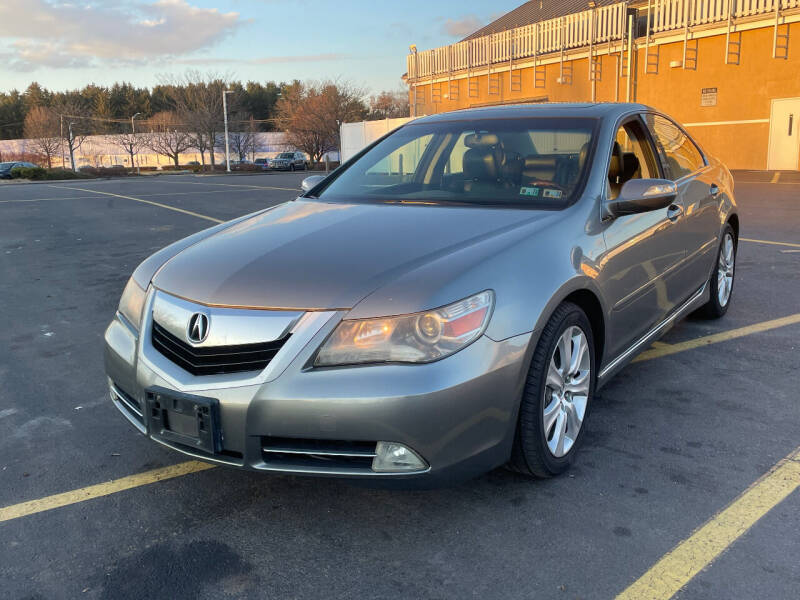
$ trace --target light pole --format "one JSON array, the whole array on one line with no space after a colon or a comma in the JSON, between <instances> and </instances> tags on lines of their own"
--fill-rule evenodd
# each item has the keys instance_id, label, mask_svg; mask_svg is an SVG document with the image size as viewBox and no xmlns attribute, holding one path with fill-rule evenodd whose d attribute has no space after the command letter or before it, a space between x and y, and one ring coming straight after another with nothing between
<instances>
[{"instance_id":1,"label":"light pole","mask_svg":"<svg viewBox=\"0 0 800 600\"><path fill-rule=\"evenodd\" d=\"M228 130L227 105L227 101L226 98L228 93L233 93L233 90L223 90L223 102L224 124L225 147L226 165L226 170L229 174L231 172L230 165L229 147Z\"/></svg>"},{"instance_id":2,"label":"light pole","mask_svg":"<svg viewBox=\"0 0 800 600\"><path fill-rule=\"evenodd\" d=\"M68 126L69 138L68 136L69 146L69 150L72 169L75 173L76 169L75 164L73 143L74 139L73 137L72 126L76 123L72 122L69 122Z\"/></svg>"},{"instance_id":3,"label":"light pole","mask_svg":"<svg viewBox=\"0 0 800 600\"><path fill-rule=\"evenodd\" d=\"M131 158L132 162L131 167L133 167L134 156L133 151L133 146L135 142L135 129L134 120L137 116L141 115L141 112L138 112L131 116L132 139L131 142ZM140 174L139 166L137 162L137 175L141 175Z\"/></svg>"},{"instance_id":4,"label":"light pole","mask_svg":"<svg viewBox=\"0 0 800 600\"><path fill-rule=\"evenodd\" d=\"M65 156L63 142L64 142L63 119L64 114L60 114L60 140L61 156L62 160L61 167L63 170L65 163Z\"/></svg>"}]
</instances>

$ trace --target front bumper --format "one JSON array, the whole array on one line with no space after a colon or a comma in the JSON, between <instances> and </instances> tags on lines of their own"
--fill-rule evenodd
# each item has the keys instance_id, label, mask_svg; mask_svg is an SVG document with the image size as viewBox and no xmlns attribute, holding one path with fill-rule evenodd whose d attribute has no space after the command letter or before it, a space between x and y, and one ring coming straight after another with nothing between
<instances>
[{"instance_id":1,"label":"front bumper","mask_svg":"<svg viewBox=\"0 0 800 600\"><path fill-rule=\"evenodd\" d=\"M112 399L117 407L140 432L175 450L212 462L259 471L375 479L419 479L437 481L461 479L484 472L506 462L510 454L526 363L525 357L532 333L497 342L484 336L460 352L438 362L420 365L380 365L316 369L307 367L316 350L344 313L319 314L301 344L286 345L272 361L278 366L252 379L232 378L226 385L224 376L185 376L177 380L173 368L154 360L147 317L140 334L118 314L105 333L105 363ZM223 440L221 453L209 454L162 439L148 429L145 395L153 386L218 399ZM377 441L400 443L415 451L429 467L415 472L389 473L371 471L368 461L349 458L340 460L314 448L368 448ZM286 449L287 442L292 449L278 457L274 448Z\"/></svg>"}]
</instances>

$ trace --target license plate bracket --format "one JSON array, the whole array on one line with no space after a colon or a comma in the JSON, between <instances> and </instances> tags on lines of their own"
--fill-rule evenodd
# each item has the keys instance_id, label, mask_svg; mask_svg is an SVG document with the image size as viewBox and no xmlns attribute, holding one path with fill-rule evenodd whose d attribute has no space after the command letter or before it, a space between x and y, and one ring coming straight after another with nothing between
<instances>
[{"instance_id":1,"label":"license plate bracket","mask_svg":"<svg viewBox=\"0 0 800 600\"><path fill-rule=\"evenodd\" d=\"M153 438L179 444L211 454L216 454L222 451L222 437L220 425L219 403L217 399L191 395L158 387L153 387L146 390L146 418L148 435Z\"/></svg>"}]
</instances>

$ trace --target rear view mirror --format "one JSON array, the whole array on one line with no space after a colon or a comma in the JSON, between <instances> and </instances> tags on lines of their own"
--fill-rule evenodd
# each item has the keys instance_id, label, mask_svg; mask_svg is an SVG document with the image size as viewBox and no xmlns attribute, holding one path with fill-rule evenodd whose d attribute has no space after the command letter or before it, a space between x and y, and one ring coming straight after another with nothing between
<instances>
[{"instance_id":1,"label":"rear view mirror","mask_svg":"<svg viewBox=\"0 0 800 600\"><path fill-rule=\"evenodd\" d=\"M631 179L624 184L617 198L608 201L607 206L608 211L614 216L619 216L647 212L666 207L673 203L677 196L677 185L672 181L660 179Z\"/></svg>"},{"instance_id":2,"label":"rear view mirror","mask_svg":"<svg viewBox=\"0 0 800 600\"><path fill-rule=\"evenodd\" d=\"M319 175L312 175L307 177L302 181L301 186L303 193L306 193L318 185L321 181L325 179L325 176Z\"/></svg>"}]
</instances>

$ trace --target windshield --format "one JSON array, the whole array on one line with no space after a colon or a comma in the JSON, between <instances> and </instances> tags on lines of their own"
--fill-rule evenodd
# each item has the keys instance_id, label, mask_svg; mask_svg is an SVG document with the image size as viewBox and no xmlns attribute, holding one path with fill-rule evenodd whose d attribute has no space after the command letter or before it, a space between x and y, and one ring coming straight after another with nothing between
<instances>
[{"instance_id":1,"label":"windshield","mask_svg":"<svg viewBox=\"0 0 800 600\"><path fill-rule=\"evenodd\" d=\"M282 158L284 159L291 158L295 157L293 153L286 152L284 153L279 154L278 158Z\"/></svg>"},{"instance_id":2,"label":"windshield","mask_svg":"<svg viewBox=\"0 0 800 600\"><path fill-rule=\"evenodd\" d=\"M317 197L335 201L426 202L517 205L528 207L560 209L569 205L581 191L597 120L585 118L517 118L456 121L410 124L381 141L320 191Z\"/></svg>"}]
</instances>

